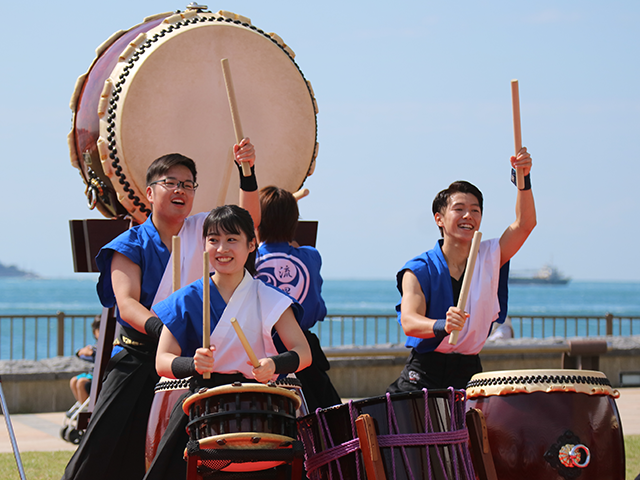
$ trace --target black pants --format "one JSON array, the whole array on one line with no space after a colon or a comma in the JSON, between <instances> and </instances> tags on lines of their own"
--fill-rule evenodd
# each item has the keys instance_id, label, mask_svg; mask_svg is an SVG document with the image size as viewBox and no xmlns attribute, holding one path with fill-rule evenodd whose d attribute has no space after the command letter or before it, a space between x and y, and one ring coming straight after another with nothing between
<instances>
[{"instance_id":1,"label":"black pants","mask_svg":"<svg viewBox=\"0 0 640 480\"><path fill-rule=\"evenodd\" d=\"M445 354L437 352L419 353L412 349L411 353L399 378L386 389L388 393L397 393L424 389L442 389L451 386L457 389L465 389L470 378L475 374L483 371L479 355Z\"/></svg>"}]
</instances>

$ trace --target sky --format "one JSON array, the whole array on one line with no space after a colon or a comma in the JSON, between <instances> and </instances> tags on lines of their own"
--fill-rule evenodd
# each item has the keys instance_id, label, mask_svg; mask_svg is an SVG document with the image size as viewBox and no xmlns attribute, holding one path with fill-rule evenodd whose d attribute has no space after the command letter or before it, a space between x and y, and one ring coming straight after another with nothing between
<instances>
[{"instance_id":1,"label":"sky","mask_svg":"<svg viewBox=\"0 0 640 480\"><path fill-rule=\"evenodd\" d=\"M257 28L276 33L296 52L296 62L313 87L318 105L318 139L320 149L315 172L303 185L312 193L300 202L301 218L319 221L317 244L323 258L323 276L328 279L391 279L408 259L434 246L439 234L430 211L433 196L454 180L465 179L477 185L484 193L483 239L498 237L515 218L516 188L509 182L509 159L514 150L510 80L519 80L522 139L534 158L531 178L539 223L512 263L512 270L536 269L550 262L575 280L640 281L638 194L635 187L640 177L640 157L635 141L640 135L640 32L640 2L630 1L480 1L318 2L228 1L207 5L211 11L227 10L249 17ZM86 72L95 57L95 49L118 30L128 30L152 14L186 8L186 4L173 1L49 2L34 0L25 7L16 2L5 5L5 21L0 36L3 64L0 80L0 161L2 166L0 262L50 277L69 277L74 275L68 220L103 217L88 209L80 173L70 165L67 137L72 125L69 102L77 77Z\"/></svg>"}]
</instances>

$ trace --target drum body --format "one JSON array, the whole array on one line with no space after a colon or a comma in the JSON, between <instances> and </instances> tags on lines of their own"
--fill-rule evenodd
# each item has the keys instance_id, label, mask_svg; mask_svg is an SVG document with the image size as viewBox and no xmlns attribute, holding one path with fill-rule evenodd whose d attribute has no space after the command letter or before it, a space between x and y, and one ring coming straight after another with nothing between
<instances>
[{"instance_id":1,"label":"drum body","mask_svg":"<svg viewBox=\"0 0 640 480\"><path fill-rule=\"evenodd\" d=\"M465 403L464 392L449 390L420 391L388 395L361 400L327 408L298 419L298 434L304 445L308 475L312 480L341 478L345 480L363 478L364 470L362 455L359 450L354 422L359 415L368 414L373 418L383 461L386 478L404 479L421 478L475 479L468 451L468 434L464 421ZM337 459L327 460L338 450L350 452ZM426 439L429 433L433 438Z\"/></svg>"},{"instance_id":2,"label":"drum body","mask_svg":"<svg viewBox=\"0 0 640 480\"><path fill-rule=\"evenodd\" d=\"M189 378L176 380L163 377L156 386L154 397L149 415L145 447L145 465L147 470L154 458L161 439L168 425L172 410L180 398L188 392L189 382Z\"/></svg>"},{"instance_id":3,"label":"drum body","mask_svg":"<svg viewBox=\"0 0 640 480\"><path fill-rule=\"evenodd\" d=\"M129 214L139 223L145 221L150 211L146 196L146 170L153 160L168 153L182 153L197 163L199 189L191 213L208 211L218 205L238 202L238 174L232 158L232 146L236 142L220 60L228 58L243 131L256 147L256 169L261 185L276 185L291 191L299 189L306 177L312 173L317 152L316 133L316 105L312 90L295 62L292 50L275 34L268 34L252 25L249 19L227 12L212 13L188 8L185 12L160 14L125 32L117 32L97 50L97 56L87 73L79 78L70 105L73 112L73 126L68 138L72 164L80 170L86 185L90 207L96 207L107 217Z\"/></svg>"},{"instance_id":4,"label":"drum body","mask_svg":"<svg viewBox=\"0 0 640 480\"><path fill-rule=\"evenodd\" d=\"M617 392L612 389L605 375L600 372L581 370L521 370L513 371L487 372L473 376L467 390L468 398L467 407L481 410L486 420L490 447L499 479L568 479L593 480L598 479L623 480L625 476L624 442L619 415L615 402Z\"/></svg>"},{"instance_id":5,"label":"drum body","mask_svg":"<svg viewBox=\"0 0 640 480\"><path fill-rule=\"evenodd\" d=\"M273 385L235 383L208 389L203 389L187 398L183 403L183 410L189 417L187 429L191 441L198 441L200 449L267 449L290 448L292 443L296 438L296 411L300 406L300 398L293 391ZM283 462L266 462L233 463L222 470L229 471L252 471L261 470L281 464Z\"/></svg>"}]
</instances>

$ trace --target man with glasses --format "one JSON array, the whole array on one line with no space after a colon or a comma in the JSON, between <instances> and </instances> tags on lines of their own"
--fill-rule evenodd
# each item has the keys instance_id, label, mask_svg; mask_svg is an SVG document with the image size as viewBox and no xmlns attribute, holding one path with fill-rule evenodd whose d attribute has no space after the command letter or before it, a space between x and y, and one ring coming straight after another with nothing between
<instances>
[{"instance_id":1,"label":"man with glasses","mask_svg":"<svg viewBox=\"0 0 640 480\"><path fill-rule=\"evenodd\" d=\"M100 273L97 289L102 304L106 307L117 305L117 318L120 325L119 347L115 347L102 390L94 409L91 420L78 448L65 470L63 480L91 478L97 479L140 480L145 474L145 445L147 422L155 387L159 379L155 369L155 356L158 339L163 327L162 322L151 313L151 306L171 294L171 256L172 236L179 235L181 239L181 284L186 285L202 277L203 223L208 211L190 216L197 187L195 162L180 154L169 154L155 160L148 168L146 193L152 212L147 221L128 230L103 247L96 258ZM240 205L251 213L256 227L260 222L260 209L254 165L255 149L246 137L234 149L234 155L240 174ZM241 164L247 162L251 168L251 176L242 176Z\"/></svg>"}]
</instances>

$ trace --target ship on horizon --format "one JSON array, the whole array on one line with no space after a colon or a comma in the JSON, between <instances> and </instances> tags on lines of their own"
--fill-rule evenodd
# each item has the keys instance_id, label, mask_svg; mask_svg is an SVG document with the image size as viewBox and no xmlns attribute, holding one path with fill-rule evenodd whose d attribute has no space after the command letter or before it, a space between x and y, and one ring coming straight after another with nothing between
<instances>
[{"instance_id":1,"label":"ship on horizon","mask_svg":"<svg viewBox=\"0 0 640 480\"><path fill-rule=\"evenodd\" d=\"M524 272L515 273L509 275L509 284L514 285L567 285L572 278L562 275L555 266L550 265L546 265L531 274L527 274Z\"/></svg>"}]
</instances>

